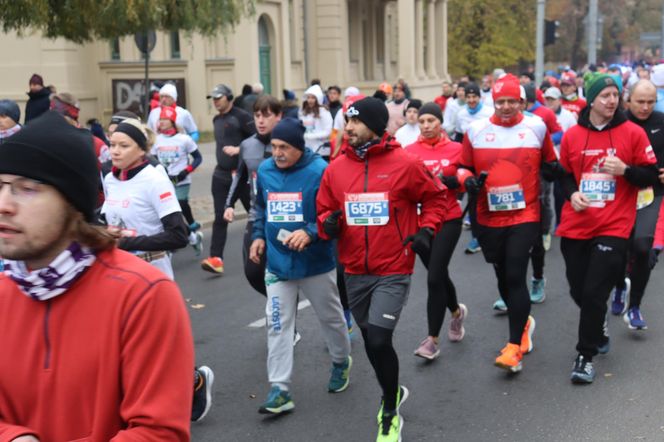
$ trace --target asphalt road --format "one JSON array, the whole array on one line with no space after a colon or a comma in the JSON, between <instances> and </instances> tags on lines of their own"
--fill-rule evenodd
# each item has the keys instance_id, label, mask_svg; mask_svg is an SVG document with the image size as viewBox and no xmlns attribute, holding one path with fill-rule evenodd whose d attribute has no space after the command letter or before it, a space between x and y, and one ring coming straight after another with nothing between
<instances>
[{"instance_id":1,"label":"asphalt road","mask_svg":"<svg viewBox=\"0 0 664 442\"><path fill-rule=\"evenodd\" d=\"M629 331L620 317L610 317L611 353L596 358L597 380L589 386L573 386L568 379L575 353L578 312L568 294L558 240L554 238L546 263L547 301L531 309L537 323L533 352L525 357L523 372L513 376L493 366L494 359L507 340L507 316L496 316L490 308L497 295L493 272L480 255L463 255L468 233L464 232L450 269L461 301L469 307L465 339L459 344L442 339L441 358L430 364L412 354L426 332L426 276L418 262L409 300L396 331L395 346L400 358L401 382L411 390L411 396L401 409L405 420L404 441L664 441L664 364L661 356L664 339L664 324L658 320L664 309L664 282L659 268L653 274L642 308L650 329L641 332ZM213 408L203 421L192 425L193 441L375 441L380 391L364 352L360 335L352 335L354 362L349 389L339 394L326 393L330 363L316 317L310 307L300 310L297 327L303 338L296 348L292 393L295 404L295 412L276 418L266 418L256 412L270 388L266 379L266 339L264 327L254 327L264 316L264 298L252 290L242 275L241 255L242 221L231 225L226 252L226 274L222 277L209 276L200 269L191 249L176 253L174 260L176 278L189 305L195 339L197 363L211 366L215 373ZM444 334L450 322L448 316L442 330Z\"/></svg>"}]
</instances>

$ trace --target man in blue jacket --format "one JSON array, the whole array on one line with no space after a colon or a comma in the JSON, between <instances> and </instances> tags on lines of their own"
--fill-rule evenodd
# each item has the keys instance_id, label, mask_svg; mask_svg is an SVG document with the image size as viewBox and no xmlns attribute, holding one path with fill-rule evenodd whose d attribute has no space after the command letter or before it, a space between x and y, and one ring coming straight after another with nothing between
<instances>
[{"instance_id":1,"label":"man in blue jacket","mask_svg":"<svg viewBox=\"0 0 664 442\"><path fill-rule=\"evenodd\" d=\"M267 259L265 278L267 294L266 310L268 341L267 368L271 388L266 401L258 411L264 414L278 414L294 409L294 404L289 393L293 363L293 339L298 292L307 297L319 319L333 364L328 387L328 392L341 392L347 388L352 360L350 356L350 342L336 283L336 266L332 242L318 239L316 219L316 197L327 162L304 146L304 127L295 118L284 118L272 130L272 158L263 162L258 169L256 184L255 218L249 255L253 262L258 263L265 252Z\"/></svg>"}]
</instances>

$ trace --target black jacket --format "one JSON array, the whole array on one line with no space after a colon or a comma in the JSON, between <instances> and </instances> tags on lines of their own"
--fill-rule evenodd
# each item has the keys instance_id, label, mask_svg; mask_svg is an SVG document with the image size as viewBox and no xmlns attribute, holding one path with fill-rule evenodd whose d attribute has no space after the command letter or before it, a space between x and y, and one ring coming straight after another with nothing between
<instances>
[{"instance_id":1,"label":"black jacket","mask_svg":"<svg viewBox=\"0 0 664 442\"><path fill-rule=\"evenodd\" d=\"M26 123L33 119L38 117L50 109L50 96L51 92L49 88L43 87L40 91L27 93L29 98L26 104L25 114L25 118L24 122Z\"/></svg>"},{"instance_id":2,"label":"black jacket","mask_svg":"<svg viewBox=\"0 0 664 442\"><path fill-rule=\"evenodd\" d=\"M647 120L638 120L628 109L625 114L628 119L644 129L650 142L657 159L657 168L664 168L664 113L656 111L653 112ZM664 195L664 186L659 181L654 187L655 196Z\"/></svg>"}]
</instances>

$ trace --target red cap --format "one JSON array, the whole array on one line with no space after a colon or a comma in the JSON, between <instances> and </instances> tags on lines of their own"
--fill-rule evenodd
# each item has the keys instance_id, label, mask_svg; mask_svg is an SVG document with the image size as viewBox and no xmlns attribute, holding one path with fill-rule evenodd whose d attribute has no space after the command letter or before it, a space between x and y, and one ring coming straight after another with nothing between
<instances>
[{"instance_id":1,"label":"red cap","mask_svg":"<svg viewBox=\"0 0 664 442\"><path fill-rule=\"evenodd\" d=\"M166 119L171 120L174 124L177 116L175 108L172 107L162 106L160 114L160 119Z\"/></svg>"},{"instance_id":2,"label":"red cap","mask_svg":"<svg viewBox=\"0 0 664 442\"><path fill-rule=\"evenodd\" d=\"M511 74L507 74L495 82L492 88L492 97L494 101L500 98L506 97L513 98L517 100L521 100L520 85L518 78Z\"/></svg>"}]
</instances>

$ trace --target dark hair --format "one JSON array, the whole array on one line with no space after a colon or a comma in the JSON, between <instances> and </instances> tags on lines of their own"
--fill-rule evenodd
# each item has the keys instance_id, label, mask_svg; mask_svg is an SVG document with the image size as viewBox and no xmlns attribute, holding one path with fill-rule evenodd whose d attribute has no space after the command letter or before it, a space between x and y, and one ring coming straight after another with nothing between
<instances>
[{"instance_id":1,"label":"dark hair","mask_svg":"<svg viewBox=\"0 0 664 442\"><path fill-rule=\"evenodd\" d=\"M380 90L376 90L374 94L373 93L373 97L379 99L384 102L387 100L387 96L384 91Z\"/></svg>"},{"instance_id":2,"label":"dark hair","mask_svg":"<svg viewBox=\"0 0 664 442\"><path fill-rule=\"evenodd\" d=\"M254 113L259 112L263 114L270 112L277 115L282 113L282 105L279 100L274 97L270 95L260 95L254 104L253 111Z\"/></svg>"},{"instance_id":3,"label":"dark hair","mask_svg":"<svg viewBox=\"0 0 664 442\"><path fill-rule=\"evenodd\" d=\"M305 94L305 98L302 103L302 107L301 108L304 115L313 114L315 119L316 118L320 118L320 106L317 97L316 100L316 104L312 107L309 106L308 101L308 96L313 94Z\"/></svg>"},{"instance_id":4,"label":"dark hair","mask_svg":"<svg viewBox=\"0 0 664 442\"><path fill-rule=\"evenodd\" d=\"M310 85L311 86L315 85L319 85L321 84L321 80L317 78L315 78L311 80Z\"/></svg>"},{"instance_id":5,"label":"dark hair","mask_svg":"<svg viewBox=\"0 0 664 442\"><path fill-rule=\"evenodd\" d=\"M339 86L333 85L334 86L329 86L327 90L329 92L330 90L334 90L341 94L341 90Z\"/></svg>"},{"instance_id":6,"label":"dark hair","mask_svg":"<svg viewBox=\"0 0 664 442\"><path fill-rule=\"evenodd\" d=\"M242 92L241 95L247 95L252 93L253 91L252 86L248 84L244 84L242 88Z\"/></svg>"}]
</instances>

